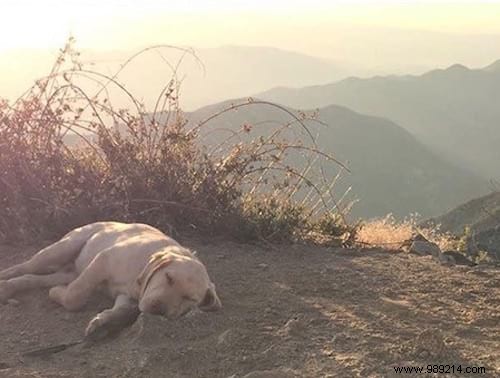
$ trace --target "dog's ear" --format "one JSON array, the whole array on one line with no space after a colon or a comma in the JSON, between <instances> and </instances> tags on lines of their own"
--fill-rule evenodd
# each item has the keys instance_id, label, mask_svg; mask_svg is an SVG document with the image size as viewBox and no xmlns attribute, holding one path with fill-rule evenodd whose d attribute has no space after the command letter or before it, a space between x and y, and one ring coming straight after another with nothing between
<instances>
[{"instance_id":1,"label":"dog's ear","mask_svg":"<svg viewBox=\"0 0 500 378\"><path fill-rule=\"evenodd\" d=\"M219 299L215 290L215 285L212 283L210 283L210 287L207 290L205 295L203 299L198 306L200 310L207 312L215 311L219 310L222 306L220 299Z\"/></svg>"},{"instance_id":2,"label":"dog's ear","mask_svg":"<svg viewBox=\"0 0 500 378\"><path fill-rule=\"evenodd\" d=\"M149 261L144 268L137 278L136 282L139 287L141 298L144 293L149 282L155 273L160 269L168 265L173 262L172 256L168 253L163 252L159 252L152 255Z\"/></svg>"},{"instance_id":3,"label":"dog's ear","mask_svg":"<svg viewBox=\"0 0 500 378\"><path fill-rule=\"evenodd\" d=\"M161 257L160 253L156 253L150 257L150 259L141 272L137 278L137 283L141 288L144 283L147 277L151 271L155 262L160 260L162 256Z\"/></svg>"}]
</instances>

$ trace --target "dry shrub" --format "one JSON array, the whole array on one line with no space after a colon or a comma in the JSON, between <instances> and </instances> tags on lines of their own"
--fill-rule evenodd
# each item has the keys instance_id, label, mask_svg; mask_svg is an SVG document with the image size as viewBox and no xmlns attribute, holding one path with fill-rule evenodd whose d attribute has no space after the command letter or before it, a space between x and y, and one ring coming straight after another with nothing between
<instances>
[{"instance_id":1,"label":"dry shrub","mask_svg":"<svg viewBox=\"0 0 500 378\"><path fill-rule=\"evenodd\" d=\"M378 247L391 250L397 250L403 242L411 238L415 232L419 232L429 240L438 244L442 250L456 249L457 240L450 234L441 232L437 226L433 228L424 228L418 227L418 219L417 215L408 217L401 221L397 221L392 214L388 214L386 217L372 220L363 223L361 227L357 230L356 242L364 246L369 246Z\"/></svg>"},{"instance_id":2,"label":"dry shrub","mask_svg":"<svg viewBox=\"0 0 500 378\"><path fill-rule=\"evenodd\" d=\"M278 105L259 102L263 105L276 107L290 116L291 121L264 134L252 135L252 125L246 125L232 134L246 136L238 142L230 138L215 146L207 146L200 133L207 121L190 126L178 104L179 85L173 68L172 78L161 91L153 111L149 113L118 79L119 72L139 54L133 55L115 75L107 75L87 69L79 62L79 55L73 48L73 40L69 40L48 76L39 80L27 93L11 105L0 101L0 239L13 239L57 236L76 226L99 220L109 220L145 222L171 232L179 230L211 235L217 234L248 240L295 241L317 232L330 238L339 238L348 227L339 205L333 198L333 178L314 175L314 163L337 165L337 161L317 149L313 137L303 122L308 116L304 114L293 114ZM307 141L286 139L286 130L299 127L307 135ZM128 109L117 109L112 105L117 92L130 103ZM226 111L243 106L254 106L257 102L250 100L208 117L213 120ZM192 51L183 50L181 60ZM166 47L156 46L141 53Z\"/></svg>"}]
</instances>

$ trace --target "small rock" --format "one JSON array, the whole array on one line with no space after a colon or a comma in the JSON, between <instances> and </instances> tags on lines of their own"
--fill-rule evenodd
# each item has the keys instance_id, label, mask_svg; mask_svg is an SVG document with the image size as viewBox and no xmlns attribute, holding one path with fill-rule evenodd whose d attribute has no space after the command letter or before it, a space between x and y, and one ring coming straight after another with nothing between
<instances>
[{"instance_id":1,"label":"small rock","mask_svg":"<svg viewBox=\"0 0 500 378\"><path fill-rule=\"evenodd\" d=\"M435 257L439 257L441 255L441 251L438 245L435 243L427 241L416 240L414 241L413 241L410 247L408 252L422 256L430 255Z\"/></svg>"},{"instance_id":2,"label":"small rock","mask_svg":"<svg viewBox=\"0 0 500 378\"><path fill-rule=\"evenodd\" d=\"M327 350L323 350L322 353L325 356L330 357L334 355L334 351L329 349L325 349Z\"/></svg>"},{"instance_id":3,"label":"small rock","mask_svg":"<svg viewBox=\"0 0 500 378\"><path fill-rule=\"evenodd\" d=\"M192 308L184 317L187 319L189 319L197 316L202 313L204 312L197 308Z\"/></svg>"},{"instance_id":4,"label":"small rock","mask_svg":"<svg viewBox=\"0 0 500 378\"><path fill-rule=\"evenodd\" d=\"M147 356L143 356L145 357L141 358L138 364L139 368L141 369L145 368L149 361L149 357Z\"/></svg>"},{"instance_id":5,"label":"small rock","mask_svg":"<svg viewBox=\"0 0 500 378\"><path fill-rule=\"evenodd\" d=\"M472 267L477 265L476 263L470 260L464 255L456 251L446 251L442 254L452 261L453 265L461 265L468 266Z\"/></svg>"},{"instance_id":6,"label":"small rock","mask_svg":"<svg viewBox=\"0 0 500 378\"><path fill-rule=\"evenodd\" d=\"M446 345L443 336L439 330L430 330L430 329L422 332L418 335L415 341L415 353L423 358L443 356L446 350Z\"/></svg>"},{"instance_id":7,"label":"small rock","mask_svg":"<svg viewBox=\"0 0 500 378\"><path fill-rule=\"evenodd\" d=\"M7 302L8 304L16 307L20 305L21 304L20 301L10 298L12 299L8 299Z\"/></svg>"},{"instance_id":8,"label":"small rock","mask_svg":"<svg viewBox=\"0 0 500 378\"><path fill-rule=\"evenodd\" d=\"M283 337L294 336L298 336L302 335L306 328L306 327L303 321L298 317L294 317L290 319L278 330L278 334Z\"/></svg>"},{"instance_id":9,"label":"small rock","mask_svg":"<svg viewBox=\"0 0 500 378\"><path fill-rule=\"evenodd\" d=\"M227 342L228 335L230 334L230 329L228 329L218 336L217 343L217 345L220 345Z\"/></svg>"},{"instance_id":10,"label":"small rock","mask_svg":"<svg viewBox=\"0 0 500 378\"><path fill-rule=\"evenodd\" d=\"M438 255L436 259L441 265L450 266L454 266L456 263L454 258L445 254L446 253L442 253Z\"/></svg>"},{"instance_id":11,"label":"small rock","mask_svg":"<svg viewBox=\"0 0 500 378\"><path fill-rule=\"evenodd\" d=\"M101 363L98 363L95 365L95 369L100 370L106 370L108 368L105 364Z\"/></svg>"}]
</instances>

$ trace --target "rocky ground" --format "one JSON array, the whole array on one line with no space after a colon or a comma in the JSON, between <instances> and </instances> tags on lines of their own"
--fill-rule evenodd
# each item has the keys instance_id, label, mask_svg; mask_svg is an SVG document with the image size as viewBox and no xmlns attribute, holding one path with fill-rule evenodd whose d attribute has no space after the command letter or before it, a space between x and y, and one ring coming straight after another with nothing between
<instances>
[{"instance_id":1,"label":"rocky ground","mask_svg":"<svg viewBox=\"0 0 500 378\"><path fill-rule=\"evenodd\" d=\"M59 353L41 357L24 357L22 351L80 339L87 323L97 311L110 304L100 299L82 313L67 313L49 301L45 290L25 294L8 304L0 307L0 377L187 377L396 377L393 366L440 364L487 367L486 377L500 376L500 269L492 267L445 267L426 257L374 250L352 251L302 246L284 246L269 248L223 242L214 243L184 242L198 251L218 289L224 308L220 313L194 313L180 320L170 321L147 315L115 338L92 346L76 345ZM0 270L30 256L37 250L33 247L0 246Z\"/></svg>"}]
</instances>

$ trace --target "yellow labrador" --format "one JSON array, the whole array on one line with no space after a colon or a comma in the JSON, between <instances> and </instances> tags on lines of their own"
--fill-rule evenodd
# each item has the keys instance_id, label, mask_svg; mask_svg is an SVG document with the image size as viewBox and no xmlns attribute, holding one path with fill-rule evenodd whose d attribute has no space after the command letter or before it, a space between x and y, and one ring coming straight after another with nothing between
<instances>
[{"instance_id":1,"label":"yellow labrador","mask_svg":"<svg viewBox=\"0 0 500 378\"><path fill-rule=\"evenodd\" d=\"M205 267L194 254L160 231L146 224L127 224L115 222L98 222L78 228L70 232L57 242L41 250L27 261L0 272L0 301L4 301L20 291L41 287L50 287L49 297L69 311L77 311L85 305L96 288L103 288L115 301L113 308L101 312L89 324L85 334L91 333L102 326L115 321L126 314L129 309L138 308L142 312L156 314L174 318L185 314L195 307L205 311L214 311L220 309L221 303Z\"/></svg>"}]
</instances>

